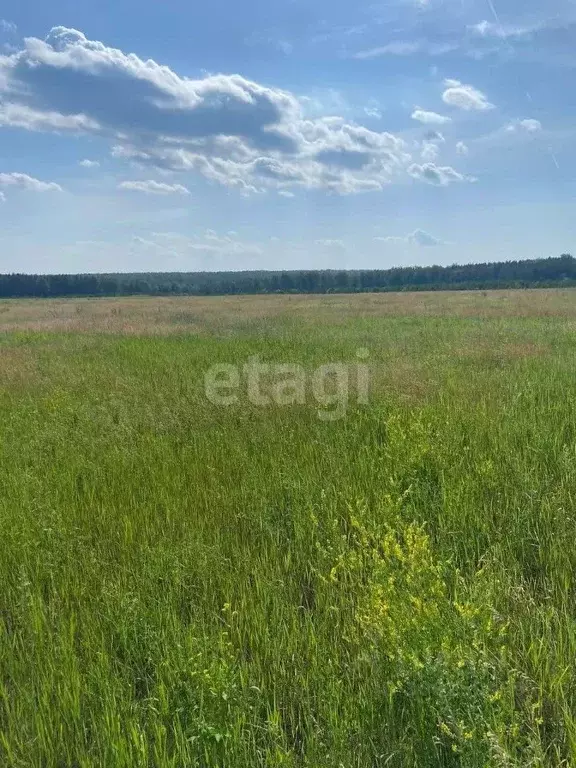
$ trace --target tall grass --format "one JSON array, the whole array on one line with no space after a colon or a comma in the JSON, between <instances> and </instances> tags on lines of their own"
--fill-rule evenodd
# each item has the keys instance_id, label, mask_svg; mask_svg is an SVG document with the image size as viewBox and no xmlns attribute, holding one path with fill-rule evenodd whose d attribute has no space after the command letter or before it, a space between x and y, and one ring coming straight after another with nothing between
<instances>
[{"instance_id":1,"label":"tall grass","mask_svg":"<svg viewBox=\"0 0 576 768\"><path fill-rule=\"evenodd\" d=\"M336 768L459 766L576 766L576 388L573 332L562 319L377 318L318 326L271 318L262 327L240 323L236 332L157 338L13 332L0 339L0 765L14 767L245 767ZM373 388L370 406L354 407L337 423L319 421L314 404L295 408L215 407L203 397L202 374L214 362L243 362L251 355L313 367L334 360L352 360L358 346L371 348Z\"/></svg>"}]
</instances>

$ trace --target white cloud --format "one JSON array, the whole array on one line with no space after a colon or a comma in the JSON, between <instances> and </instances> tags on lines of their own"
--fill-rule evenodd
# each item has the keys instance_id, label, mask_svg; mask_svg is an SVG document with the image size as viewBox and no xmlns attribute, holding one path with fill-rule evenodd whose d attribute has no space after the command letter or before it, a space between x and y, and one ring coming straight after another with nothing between
<instances>
[{"instance_id":1,"label":"white cloud","mask_svg":"<svg viewBox=\"0 0 576 768\"><path fill-rule=\"evenodd\" d=\"M119 189L131 191L141 192L147 194L166 195L173 194L190 195L189 191L185 186L178 184L170 184L158 182L151 180L143 181L124 181L119 184Z\"/></svg>"},{"instance_id":2,"label":"white cloud","mask_svg":"<svg viewBox=\"0 0 576 768\"><path fill-rule=\"evenodd\" d=\"M452 183L469 181L467 182L473 182L473 178L464 176L449 166L441 167L437 166L433 163L427 163L423 165L414 164L409 167L408 172L415 179L437 186L446 186Z\"/></svg>"},{"instance_id":3,"label":"white cloud","mask_svg":"<svg viewBox=\"0 0 576 768\"><path fill-rule=\"evenodd\" d=\"M369 117L376 119L382 119L382 112L380 108L377 104L369 104L364 109L364 113Z\"/></svg>"},{"instance_id":4,"label":"white cloud","mask_svg":"<svg viewBox=\"0 0 576 768\"><path fill-rule=\"evenodd\" d=\"M100 162L88 159L83 159L85 160L80 161L79 165L84 168L91 169L96 168L100 166Z\"/></svg>"},{"instance_id":5,"label":"white cloud","mask_svg":"<svg viewBox=\"0 0 576 768\"><path fill-rule=\"evenodd\" d=\"M32 131L43 131L83 133L94 133L100 131L97 123L84 115L80 114L71 114L67 115L52 111L38 111L25 105L16 103L0 102L0 127L21 128ZM3 74L1 56L0 58L0 93L2 89L2 80Z\"/></svg>"},{"instance_id":6,"label":"white cloud","mask_svg":"<svg viewBox=\"0 0 576 768\"><path fill-rule=\"evenodd\" d=\"M69 249L70 256L76 258L79 251L83 254L83 259L89 264L92 271L109 272L115 270L120 262L126 267L135 271L157 270L160 264L165 271L202 270L216 271L241 268L261 267L261 261L254 265L254 260L265 255L265 250L260 244L243 241L229 234L220 236L213 232L210 238L206 234L188 235L172 232L143 232L123 241L78 240Z\"/></svg>"},{"instance_id":7,"label":"white cloud","mask_svg":"<svg viewBox=\"0 0 576 768\"><path fill-rule=\"evenodd\" d=\"M443 101L447 104L466 111L486 111L494 108L494 105L490 103L484 93L471 85L464 84L457 80L447 79L444 84L446 88L442 96Z\"/></svg>"},{"instance_id":8,"label":"white cloud","mask_svg":"<svg viewBox=\"0 0 576 768\"><path fill-rule=\"evenodd\" d=\"M177 233L167 232L150 234L150 241L159 247L181 254L191 254L198 253L215 256L261 256L265 252L260 244L240 240L233 234L220 235L212 230L207 230L204 234L191 237Z\"/></svg>"},{"instance_id":9,"label":"white cloud","mask_svg":"<svg viewBox=\"0 0 576 768\"><path fill-rule=\"evenodd\" d=\"M544 30L549 29L562 28L563 22L560 17L554 19L552 16L550 19L540 21L530 24L512 26L483 20L476 24L467 27L468 31L474 36L486 39L497 39L506 41L512 39L521 40L526 38L530 38L537 33Z\"/></svg>"},{"instance_id":10,"label":"white cloud","mask_svg":"<svg viewBox=\"0 0 576 768\"><path fill-rule=\"evenodd\" d=\"M440 145L445 144L446 140L442 134L434 130L428 131L424 140L421 145L421 159L427 163L433 163L438 159L440 152Z\"/></svg>"},{"instance_id":11,"label":"white cloud","mask_svg":"<svg viewBox=\"0 0 576 768\"><path fill-rule=\"evenodd\" d=\"M425 124L434 125L439 125L446 124L451 122L451 118L432 111L428 111L416 108L411 116L412 119Z\"/></svg>"},{"instance_id":12,"label":"white cloud","mask_svg":"<svg viewBox=\"0 0 576 768\"><path fill-rule=\"evenodd\" d=\"M0 203L4 203L6 201L6 197L4 193L2 192L0 192Z\"/></svg>"},{"instance_id":13,"label":"white cloud","mask_svg":"<svg viewBox=\"0 0 576 768\"><path fill-rule=\"evenodd\" d=\"M0 173L0 186L5 187L15 187L30 191L40 192L55 191L62 191L62 187L54 182L45 182L37 179L25 174L17 173Z\"/></svg>"},{"instance_id":14,"label":"white cloud","mask_svg":"<svg viewBox=\"0 0 576 768\"><path fill-rule=\"evenodd\" d=\"M287 56L291 55L294 50L294 45L288 41L280 40L276 44L278 49Z\"/></svg>"},{"instance_id":15,"label":"white cloud","mask_svg":"<svg viewBox=\"0 0 576 768\"><path fill-rule=\"evenodd\" d=\"M374 191L406 178L413 161L405 141L389 132L374 131L343 117L322 116L308 117L301 101L290 92L258 84L239 75L213 74L197 80L182 77L165 66L90 40L77 30L55 26L45 40L26 38L21 51L0 58L0 124L29 130L68 132L95 135L112 141L114 157L150 168L201 174L209 180L244 192L289 191L295 188L319 189L340 194Z\"/></svg>"},{"instance_id":16,"label":"white cloud","mask_svg":"<svg viewBox=\"0 0 576 768\"><path fill-rule=\"evenodd\" d=\"M504 35L502 25L484 20L476 24L468 26L468 30L481 37L503 37Z\"/></svg>"},{"instance_id":17,"label":"white cloud","mask_svg":"<svg viewBox=\"0 0 576 768\"><path fill-rule=\"evenodd\" d=\"M456 150L457 154L463 156L467 156L469 153L469 149L467 145L463 142L461 141L456 144Z\"/></svg>"},{"instance_id":18,"label":"white cloud","mask_svg":"<svg viewBox=\"0 0 576 768\"><path fill-rule=\"evenodd\" d=\"M299 152L291 154L253 152L233 138L222 139L222 147L228 146L231 154L220 156L205 156L180 148L161 146L143 149L127 146L114 147L114 156L133 160L139 163L176 171L198 171L211 180L249 193L274 188L279 191L297 187L320 189L346 194L378 190L406 172L406 168L411 159L402 140L388 133L377 133L352 123L348 124L340 117L304 121L296 127L299 133Z\"/></svg>"},{"instance_id":19,"label":"white cloud","mask_svg":"<svg viewBox=\"0 0 576 768\"><path fill-rule=\"evenodd\" d=\"M399 245L410 245L420 247L434 247L448 244L443 241L435 237L429 233L420 229L418 229L406 236L398 236L378 237L374 238L376 241Z\"/></svg>"},{"instance_id":20,"label":"white cloud","mask_svg":"<svg viewBox=\"0 0 576 768\"><path fill-rule=\"evenodd\" d=\"M534 134L542 131L542 126L541 122L535 119L525 119L521 120L518 120L511 123L506 126L506 132L516 132Z\"/></svg>"},{"instance_id":21,"label":"white cloud","mask_svg":"<svg viewBox=\"0 0 576 768\"><path fill-rule=\"evenodd\" d=\"M439 150L438 145L433 142L425 141L422 146L421 155L421 159L427 162L433 162L437 160L439 155Z\"/></svg>"},{"instance_id":22,"label":"white cloud","mask_svg":"<svg viewBox=\"0 0 576 768\"><path fill-rule=\"evenodd\" d=\"M412 244L422 247L435 247L443 244L443 241L442 241L425 231L418 229L408 236L408 241Z\"/></svg>"},{"instance_id":23,"label":"white cloud","mask_svg":"<svg viewBox=\"0 0 576 768\"><path fill-rule=\"evenodd\" d=\"M541 9L537 9L538 0L528 0L507 11L514 16L509 23L494 19L490 21L484 20L462 27L461 20L478 2L461 0L463 13L454 14L456 3L452 0L438 1L429 5L435 9L434 17L428 13L424 26L419 19L406 17L405 24L398 18L398 25L390 25L390 31L403 36L384 40L376 46L360 50L352 54L353 58L365 60L394 56L406 57L413 56L444 56L455 53L463 57L480 60L487 56L508 59L512 57L531 61L556 62L570 66L574 60L571 41L576 23L576 8L567 8L574 0L539 0ZM394 0L393 6L407 5L408 0ZM385 34L386 27L381 25L380 29Z\"/></svg>"},{"instance_id":24,"label":"white cloud","mask_svg":"<svg viewBox=\"0 0 576 768\"><path fill-rule=\"evenodd\" d=\"M539 132L542 130L542 126L541 122L535 119L525 119L520 121L519 125L527 131L531 133L535 132Z\"/></svg>"},{"instance_id":25,"label":"white cloud","mask_svg":"<svg viewBox=\"0 0 576 768\"><path fill-rule=\"evenodd\" d=\"M377 47L356 53L353 57L360 60L376 58L387 55L396 55L401 56L414 54L420 51L420 43L414 42L409 42L395 41L387 44L383 46Z\"/></svg>"},{"instance_id":26,"label":"white cloud","mask_svg":"<svg viewBox=\"0 0 576 768\"><path fill-rule=\"evenodd\" d=\"M318 245L330 249L343 250L346 248L345 244L342 240L338 239L319 239L315 241L315 245Z\"/></svg>"},{"instance_id":27,"label":"white cloud","mask_svg":"<svg viewBox=\"0 0 576 768\"><path fill-rule=\"evenodd\" d=\"M421 54L433 56L440 56L451 52L458 49L459 45L454 42L438 43L431 42L427 40L412 40L408 41L394 40L380 46L357 52L352 57L359 60L366 60L388 56L412 56L417 54Z\"/></svg>"},{"instance_id":28,"label":"white cloud","mask_svg":"<svg viewBox=\"0 0 576 768\"><path fill-rule=\"evenodd\" d=\"M4 19L0 19L0 31L12 35L17 32L17 27L15 23L8 21Z\"/></svg>"}]
</instances>

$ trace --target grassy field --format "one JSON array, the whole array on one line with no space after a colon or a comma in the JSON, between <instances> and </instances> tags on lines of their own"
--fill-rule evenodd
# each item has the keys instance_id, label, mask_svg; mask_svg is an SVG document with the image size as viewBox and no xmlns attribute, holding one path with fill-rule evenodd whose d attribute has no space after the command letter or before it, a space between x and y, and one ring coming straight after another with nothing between
<instances>
[{"instance_id":1,"label":"grassy field","mask_svg":"<svg viewBox=\"0 0 576 768\"><path fill-rule=\"evenodd\" d=\"M0 765L17 768L260 768L511 768L576 766L576 292L565 291L188 299L124 299L0 302ZM304 404L257 406L242 394L227 408L206 398L204 375L216 364L244 365L251 358L301 366L308 376L327 363L357 364L360 349L369 350L371 389L369 405L350 398L344 419L326 422L309 390Z\"/></svg>"}]
</instances>

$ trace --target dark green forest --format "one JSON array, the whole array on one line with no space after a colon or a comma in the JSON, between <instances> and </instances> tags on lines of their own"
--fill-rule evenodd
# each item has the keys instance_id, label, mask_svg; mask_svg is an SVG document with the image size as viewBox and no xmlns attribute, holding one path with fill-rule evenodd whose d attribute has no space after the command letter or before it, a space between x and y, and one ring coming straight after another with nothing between
<instances>
[{"instance_id":1,"label":"dark green forest","mask_svg":"<svg viewBox=\"0 0 576 768\"><path fill-rule=\"evenodd\" d=\"M155 273L53 275L0 274L0 298L13 298L85 296L172 295L217 295L285 293L347 293L436 290L478 290L567 286L576 286L576 259L567 254L555 258L463 265L395 268L384 270L326 271Z\"/></svg>"}]
</instances>

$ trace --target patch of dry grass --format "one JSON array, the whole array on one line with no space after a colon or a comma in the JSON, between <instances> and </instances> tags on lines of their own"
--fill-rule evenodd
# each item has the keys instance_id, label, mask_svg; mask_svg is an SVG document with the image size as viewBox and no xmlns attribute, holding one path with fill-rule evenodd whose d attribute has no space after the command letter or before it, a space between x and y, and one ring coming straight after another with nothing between
<instances>
[{"instance_id":1,"label":"patch of dry grass","mask_svg":"<svg viewBox=\"0 0 576 768\"><path fill-rule=\"evenodd\" d=\"M531 318L560 317L576 321L576 290L556 290L495 291L314 295L274 295L207 297L147 297L39 300L7 300L0 302L0 331L25 330L47 332L114 333L136 335L165 335L183 333L225 333L244 328L252 328L262 321L288 321L339 326L355 318L392 317Z\"/></svg>"},{"instance_id":2,"label":"patch of dry grass","mask_svg":"<svg viewBox=\"0 0 576 768\"><path fill-rule=\"evenodd\" d=\"M32 350L25 347L3 347L1 351L0 364L0 389L13 389L20 390L25 387L30 386L31 382L39 380L38 361Z\"/></svg>"}]
</instances>

